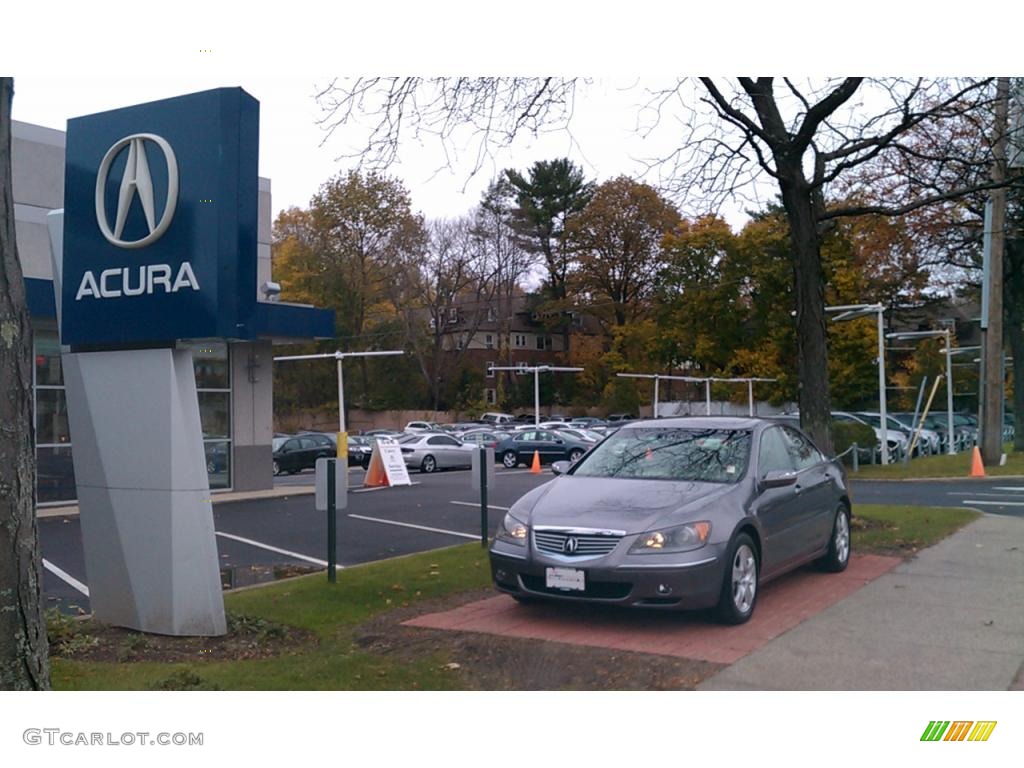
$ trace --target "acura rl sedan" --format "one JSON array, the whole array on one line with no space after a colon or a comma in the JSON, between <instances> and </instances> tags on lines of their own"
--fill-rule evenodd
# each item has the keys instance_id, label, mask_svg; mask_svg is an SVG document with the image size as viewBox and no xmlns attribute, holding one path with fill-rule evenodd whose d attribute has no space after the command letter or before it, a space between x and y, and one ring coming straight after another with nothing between
<instances>
[{"instance_id":1,"label":"acura rl sedan","mask_svg":"<svg viewBox=\"0 0 1024 768\"><path fill-rule=\"evenodd\" d=\"M826 458L798 428L754 418L712 417L641 421L627 424L574 463L558 462L552 466L558 477L520 497L501 522L489 553L495 587L521 601L548 599L670 609L714 608L719 619L728 624L744 623L753 614L761 584L812 560L828 571L843 571L849 561L851 504L842 464Z\"/></svg>"}]
</instances>

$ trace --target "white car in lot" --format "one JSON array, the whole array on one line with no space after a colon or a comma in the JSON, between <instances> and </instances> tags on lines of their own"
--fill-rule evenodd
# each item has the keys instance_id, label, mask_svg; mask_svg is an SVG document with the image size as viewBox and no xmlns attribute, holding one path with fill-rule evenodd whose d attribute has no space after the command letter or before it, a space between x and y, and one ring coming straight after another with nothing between
<instances>
[{"instance_id":1,"label":"white car in lot","mask_svg":"<svg viewBox=\"0 0 1024 768\"><path fill-rule=\"evenodd\" d=\"M941 440L937 432L927 429L922 429L919 440L919 447L915 445L915 451L921 453L936 454L940 452ZM909 441L913 439L914 427L912 423L913 417L906 417L894 416L887 413L887 424L890 430L900 430L908 439L908 449ZM880 413L866 412L858 412L858 416L869 422L874 427L879 427L881 423Z\"/></svg>"},{"instance_id":2,"label":"white car in lot","mask_svg":"<svg viewBox=\"0 0 1024 768\"><path fill-rule=\"evenodd\" d=\"M431 473L439 470L453 468L468 469L472 464L472 454L479 448L474 444L466 444L449 435L441 433L408 434L398 440L404 461L408 469L416 469L424 473Z\"/></svg>"},{"instance_id":3,"label":"white car in lot","mask_svg":"<svg viewBox=\"0 0 1024 768\"><path fill-rule=\"evenodd\" d=\"M418 421L409 421L404 429L404 433L415 434L430 432L441 432L445 431L436 422Z\"/></svg>"},{"instance_id":4,"label":"white car in lot","mask_svg":"<svg viewBox=\"0 0 1024 768\"><path fill-rule=\"evenodd\" d=\"M880 426L876 426L863 416L848 412L833 411L831 415L834 420L860 423L870 426L875 432L880 447L882 439L887 440L889 452L889 460L892 464L905 454L909 448L909 439L903 432L896 429L883 430Z\"/></svg>"}]
</instances>

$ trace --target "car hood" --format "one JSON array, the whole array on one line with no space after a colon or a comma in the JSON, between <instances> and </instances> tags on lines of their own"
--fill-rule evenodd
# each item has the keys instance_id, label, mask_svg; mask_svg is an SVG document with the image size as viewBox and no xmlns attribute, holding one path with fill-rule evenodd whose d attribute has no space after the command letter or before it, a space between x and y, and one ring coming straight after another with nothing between
<instances>
[{"instance_id":1,"label":"car hood","mask_svg":"<svg viewBox=\"0 0 1024 768\"><path fill-rule=\"evenodd\" d=\"M740 485L675 481L582 477L564 475L532 491L518 501L512 508L512 515L533 526L581 527L624 531L628 534L697 519L706 506L728 494L739 489Z\"/></svg>"}]
</instances>

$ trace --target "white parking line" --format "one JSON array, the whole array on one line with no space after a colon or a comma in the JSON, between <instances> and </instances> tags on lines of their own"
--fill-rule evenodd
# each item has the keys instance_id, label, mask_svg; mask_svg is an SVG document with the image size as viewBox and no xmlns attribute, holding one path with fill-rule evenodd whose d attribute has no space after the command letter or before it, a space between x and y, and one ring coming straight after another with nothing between
<instances>
[{"instance_id":1,"label":"white parking line","mask_svg":"<svg viewBox=\"0 0 1024 768\"><path fill-rule=\"evenodd\" d=\"M89 598L90 594L87 586L73 577L63 570L44 558L42 561L44 568L72 587L85 596Z\"/></svg>"},{"instance_id":2,"label":"white parking line","mask_svg":"<svg viewBox=\"0 0 1024 768\"><path fill-rule=\"evenodd\" d=\"M355 519L402 527L443 534L474 540L479 540L481 536L467 534L459 532L441 529L384 519L376 518L353 514L349 514L348 517Z\"/></svg>"},{"instance_id":3,"label":"white parking line","mask_svg":"<svg viewBox=\"0 0 1024 768\"><path fill-rule=\"evenodd\" d=\"M1007 491L1018 492L1024 492L1024 486L1018 487L1001 487L997 486L992 488L995 490Z\"/></svg>"},{"instance_id":4,"label":"white parking line","mask_svg":"<svg viewBox=\"0 0 1024 768\"><path fill-rule=\"evenodd\" d=\"M965 499L962 503L966 505L969 504L973 504L989 506L1005 506L1024 507L1024 502L996 501L973 500Z\"/></svg>"},{"instance_id":5,"label":"white parking line","mask_svg":"<svg viewBox=\"0 0 1024 768\"><path fill-rule=\"evenodd\" d=\"M947 492L947 495L956 496L985 496L1002 498L1017 499L1022 497L1018 495L1014 496L1003 493L991 493L974 491L976 492Z\"/></svg>"},{"instance_id":6,"label":"white parking line","mask_svg":"<svg viewBox=\"0 0 1024 768\"><path fill-rule=\"evenodd\" d=\"M327 561L291 551L235 535L217 531L215 535L225 538L236 541L269 551L288 556L297 559L319 565L326 568L328 565ZM338 564L336 570L344 569L344 565Z\"/></svg>"},{"instance_id":7,"label":"white parking line","mask_svg":"<svg viewBox=\"0 0 1024 768\"><path fill-rule=\"evenodd\" d=\"M458 501L452 501L449 503L456 505L478 508L481 507L479 503L468 502ZM489 509L494 509L506 511L510 511L510 508L506 507L489 504Z\"/></svg>"}]
</instances>

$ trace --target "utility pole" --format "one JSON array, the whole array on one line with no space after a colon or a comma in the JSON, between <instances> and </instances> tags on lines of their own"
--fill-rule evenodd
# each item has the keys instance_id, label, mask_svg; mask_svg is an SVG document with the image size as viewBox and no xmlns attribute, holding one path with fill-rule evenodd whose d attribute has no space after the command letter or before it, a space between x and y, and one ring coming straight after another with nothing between
<instances>
[{"instance_id":1,"label":"utility pole","mask_svg":"<svg viewBox=\"0 0 1024 768\"><path fill-rule=\"evenodd\" d=\"M1006 189L1001 187L992 190L991 249L989 268L987 331L984 336L984 399L981 450L983 461L990 466L998 465L1002 452L1002 401L1004 385L1000 374L1003 369L1003 268L1005 241ZM1008 114L1009 78L1000 76L997 81L996 115L993 154L992 181L998 184L1005 181L1007 140L1006 134Z\"/></svg>"}]
</instances>

